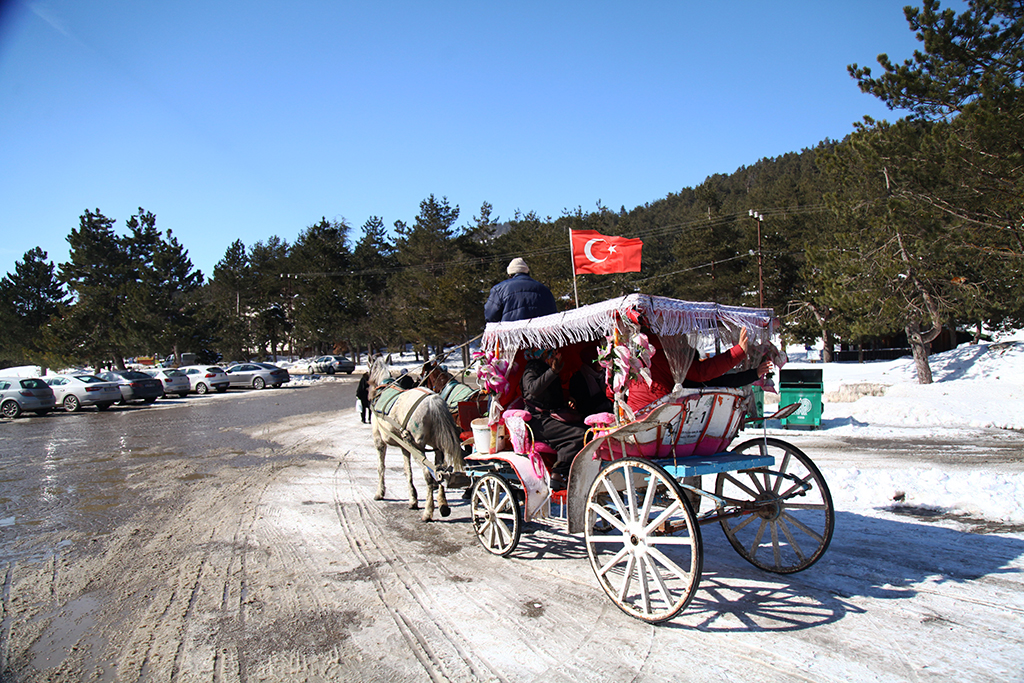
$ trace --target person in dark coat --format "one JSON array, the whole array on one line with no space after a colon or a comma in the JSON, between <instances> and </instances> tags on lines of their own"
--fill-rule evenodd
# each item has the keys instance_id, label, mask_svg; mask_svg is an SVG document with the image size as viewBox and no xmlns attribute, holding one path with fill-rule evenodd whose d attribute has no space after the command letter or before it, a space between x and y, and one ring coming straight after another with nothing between
<instances>
[{"instance_id":1,"label":"person in dark coat","mask_svg":"<svg viewBox=\"0 0 1024 683\"><path fill-rule=\"evenodd\" d=\"M521 382L523 399L531 415L530 426L535 440L550 445L557 453L551 476L552 489L556 491L565 489L571 464L577 453L583 448L587 427L582 421L582 415L570 409L563 390L560 374L564 364L560 350L551 352L533 352L540 357L527 362Z\"/></svg>"},{"instance_id":2,"label":"person in dark coat","mask_svg":"<svg viewBox=\"0 0 1024 683\"><path fill-rule=\"evenodd\" d=\"M359 401L361 409L361 420L365 425L369 420L370 407L369 396L369 382L370 374L368 372L363 374L357 386L356 395Z\"/></svg>"},{"instance_id":3,"label":"person in dark coat","mask_svg":"<svg viewBox=\"0 0 1024 683\"><path fill-rule=\"evenodd\" d=\"M487 322L500 322L521 320L539 317L557 312L557 306L553 295L547 286L529 276L529 267L522 258L514 258L507 267L508 279L499 283L492 288L485 306L485 318Z\"/></svg>"}]
</instances>

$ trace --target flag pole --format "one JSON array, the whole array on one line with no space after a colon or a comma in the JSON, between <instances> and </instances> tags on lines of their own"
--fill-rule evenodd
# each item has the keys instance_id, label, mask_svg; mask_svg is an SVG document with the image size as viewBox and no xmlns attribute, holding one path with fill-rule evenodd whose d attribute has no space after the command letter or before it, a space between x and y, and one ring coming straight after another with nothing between
<instances>
[{"instance_id":1,"label":"flag pole","mask_svg":"<svg viewBox=\"0 0 1024 683\"><path fill-rule=\"evenodd\" d=\"M570 253L571 266L573 273L573 282L574 290L575 308L579 308L578 300L577 277L575 267L575 263L572 236L572 229L570 226L569 231Z\"/></svg>"}]
</instances>

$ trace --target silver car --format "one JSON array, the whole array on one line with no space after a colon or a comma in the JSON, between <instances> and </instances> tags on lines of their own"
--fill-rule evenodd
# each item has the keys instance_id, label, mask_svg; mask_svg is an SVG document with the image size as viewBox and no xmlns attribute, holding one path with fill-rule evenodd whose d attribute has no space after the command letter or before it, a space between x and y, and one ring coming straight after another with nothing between
<instances>
[{"instance_id":1,"label":"silver car","mask_svg":"<svg viewBox=\"0 0 1024 683\"><path fill-rule=\"evenodd\" d=\"M83 407L95 405L98 411L106 410L115 403L119 402L122 398L120 389L117 383L104 380L94 375L84 374L63 374L47 376L42 379L53 389L56 403L63 406L64 410L68 412L76 412Z\"/></svg>"},{"instance_id":2,"label":"silver car","mask_svg":"<svg viewBox=\"0 0 1024 683\"><path fill-rule=\"evenodd\" d=\"M226 392L230 384L230 380L224 370L218 366L208 365L190 365L178 368L188 377L192 391L198 394L206 394L212 389L220 393Z\"/></svg>"},{"instance_id":3,"label":"silver car","mask_svg":"<svg viewBox=\"0 0 1024 683\"><path fill-rule=\"evenodd\" d=\"M290 375L288 371L272 364L252 362L253 363L239 363L227 368L226 373L231 381L229 386L251 388L259 390L268 385L278 388L283 384L290 381Z\"/></svg>"},{"instance_id":4,"label":"silver car","mask_svg":"<svg viewBox=\"0 0 1024 683\"><path fill-rule=\"evenodd\" d=\"M151 404L163 396L163 389L162 382L138 371L130 370L114 370L98 374L101 379L117 383L120 390L122 402L126 403L140 400L147 404Z\"/></svg>"},{"instance_id":5,"label":"silver car","mask_svg":"<svg viewBox=\"0 0 1024 683\"><path fill-rule=\"evenodd\" d=\"M338 355L325 355L317 358L310 362L310 371L331 375L339 373L352 374L355 369L355 363L350 359L344 356Z\"/></svg>"},{"instance_id":6,"label":"silver car","mask_svg":"<svg viewBox=\"0 0 1024 683\"><path fill-rule=\"evenodd\" d=\"M173 368L158 368L160 369L144 370L143 372L148 375L159 380L163 383L163 390L165 395L175 394L182 398L186 397L191 391L191 384L187 375L179 369Z\"/></svg>"},{"instance_id":7,"label":"silver car","mask_svg":"<svg viewBox=\"0 0 1024 683\"><path fill-rule=\"evenodd\" d=\"M0 378L0 415L6 418L14 419L18 417L25 411L31 411L43 416L55 406L54 392L42 379L13 377L11 378Z\"/></svg>"}]
</instances>

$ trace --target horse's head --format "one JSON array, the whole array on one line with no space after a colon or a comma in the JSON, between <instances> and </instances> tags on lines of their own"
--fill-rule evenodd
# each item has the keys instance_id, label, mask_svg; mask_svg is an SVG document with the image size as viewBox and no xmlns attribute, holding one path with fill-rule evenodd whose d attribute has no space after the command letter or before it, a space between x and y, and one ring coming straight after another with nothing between
<instances>
[{"instance_id":1,"label":"horse's head","mask_svg":"<svg viewBox=\"0 0 1024 683\"><path fill-rule=\"evenodd\" d=\"M369 370L369 377L368 384L370 401L374 400L380 387L392 380L390 368L383 357L379 356L370 363Z\"/></svg>"}]
</instances>

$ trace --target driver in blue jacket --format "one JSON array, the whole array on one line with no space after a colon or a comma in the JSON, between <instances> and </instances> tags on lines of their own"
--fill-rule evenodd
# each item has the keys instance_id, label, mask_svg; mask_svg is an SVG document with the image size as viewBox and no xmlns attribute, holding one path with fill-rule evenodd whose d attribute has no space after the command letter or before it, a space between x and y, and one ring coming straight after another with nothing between
<instances>
[{"instance_id":1,"label":"driver in blue jacket","mask_svg":"<svg viewBox=\"0 0 1024 683\"><path fill-rule=\"evenodd\" d=\"M499 283L492 288L485 306L485 318L487 322L500 322L521 320L539 317L557 312L556 301L547 286L529 276L529 267L523 259L517 257L510 262L507 268L508 279Z\"/></svg>"}]
</instances>

